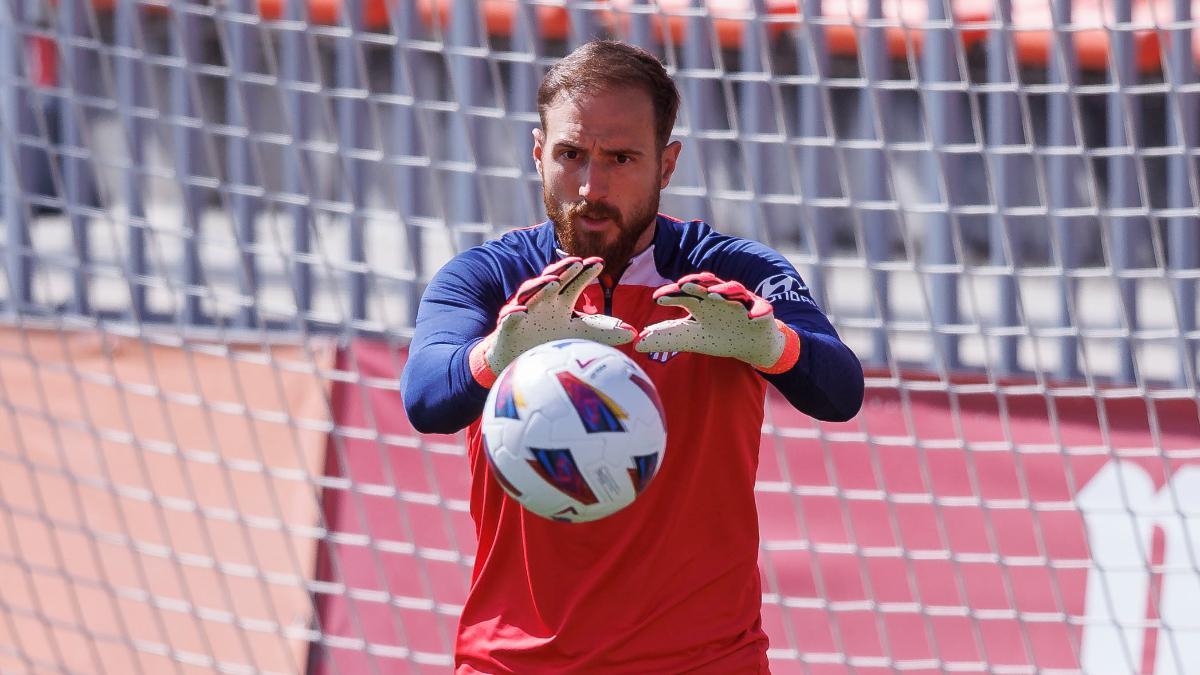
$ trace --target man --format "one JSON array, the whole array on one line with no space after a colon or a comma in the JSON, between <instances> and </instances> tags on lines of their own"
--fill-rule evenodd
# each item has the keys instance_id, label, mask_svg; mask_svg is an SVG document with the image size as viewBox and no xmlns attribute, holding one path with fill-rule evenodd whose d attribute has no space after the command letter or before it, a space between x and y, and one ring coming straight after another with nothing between
<instances>
[{"instance_id":1,"label":"man","mask_svg":"<svg viewBox=\"0 0 1200 675\"><path fill-rule=\"evenodd\" d=\"M862 369L810 296L795 270L781 255L758 243L718 234L705 224L656 215L660 191L668 185L682 146L669 141L680 97L660 62L640 48L599 40L582 46L550 69L538 92L541 128L534 131L533 156L543 183L548 222L514 232L458 255L435 276L422 300L401 389L411 422L419 431L449 433L466 427L472 478L471 510L479 541L473 582L461 616L456 651L457 673L767 673L767 639L761 627L757 516L753 492L766 383L774 384L796 408L822 420L847 420L858 412L864 391ZM558 523L526 512L500 489L481 454L479 419L490 385L511 360L535 345L564 337L584 337L617 346L635 358L654 381L665 408L669 447L657 478L631 506L601 521L579 524Z\"/></svg>"}]
</instances>

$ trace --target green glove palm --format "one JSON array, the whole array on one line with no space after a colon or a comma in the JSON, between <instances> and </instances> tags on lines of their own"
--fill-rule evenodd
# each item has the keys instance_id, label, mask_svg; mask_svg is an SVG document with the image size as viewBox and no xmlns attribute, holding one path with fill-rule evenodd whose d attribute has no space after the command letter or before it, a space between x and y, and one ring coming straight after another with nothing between
<instances>
[{"instance_id":1,"label":"green glove palm","mask_svg":"<svg viewBox=\"0 0 1200 675\"><path fill-rule=\"evenodd\" d=\"M691 352L739 359L766 373L779 373L790 369L798 360L800 349L799 337L793 329L775 318L772 307L769 302L749 291L739 282L723 280L708 272L684 276L676 283L665 285L656 290L653 297L659 305L682 307L690 313L690 317L660 322L645 328L639 335L634 348L640 352Z\"/></svg>"},{"instance_id":2,"label":"green glove palm","mask_svg":"<svg viewBox=\"0 0 1200 675\"><path fill-rule=\"evenodd\" d=\"M596 257L588 258L568 257L546 267L540 275L523 283L511 299L499 312L496 329L473 348L470 357L472 373L481 385L489 387L508 364L529 349L554 340L572 338L586 339L613 346L631 342L637 335L636 329L618 318L597 314L584 314L573 309L583 290L603 271L603 259Z\"/></svg>"}]
</instances>

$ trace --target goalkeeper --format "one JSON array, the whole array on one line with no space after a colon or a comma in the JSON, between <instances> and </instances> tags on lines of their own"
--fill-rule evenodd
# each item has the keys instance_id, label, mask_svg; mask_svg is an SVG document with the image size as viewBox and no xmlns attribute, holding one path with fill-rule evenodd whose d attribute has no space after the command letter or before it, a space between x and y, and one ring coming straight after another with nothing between
<instances>
[{"instance_id":1,"label":"goalkeeper","mask_svg":"<svg viewBox=\"0 0 1200 675\"><path fill-rule=\"evenodd\" d=\"M422 299L401 391L413 426L421 432L450 433L466 428L472 479L470 510L479 536L476 562L459 626L455 657L457 673L767 673L757 558L759 539L754 487L766 385L775 386L796 409L821 420L849 420L860 408L864 387L861 366L820 310L795 270L782 256L760 243L720 234L701 221L685 222L657 213L660 191L668 185L680 154L680 142L669 142L679 102L677 89L660 62L643 50L615 42L596 40L577 49L549 70L537 94L542 127L533 133L533 157L541 177L548 221L461 253L436 274ZM665 408L668 444L664 463L651 486L629 507L601 521L578 524L557 523L526 512L498 486L483 458L479 420L489 388L506 365L532 346L564 337L585 337L631 353L656 384Z\"/></svg>"}]
</instances>

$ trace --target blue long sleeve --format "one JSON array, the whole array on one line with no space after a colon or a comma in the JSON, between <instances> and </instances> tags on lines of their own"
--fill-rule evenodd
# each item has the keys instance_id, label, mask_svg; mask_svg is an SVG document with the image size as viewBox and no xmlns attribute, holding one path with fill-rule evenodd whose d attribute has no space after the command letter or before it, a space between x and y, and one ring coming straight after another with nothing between
<instances>
[{"instance_id":1,"label":"blue long sleeve","mask_svg":"<svg viewBox=\"0 0 1200 675\"><path fill-rule=\"evenodd\" d=\"M452 260L434 276L421 301L407 363L401 378L401 392L407 414L414 428L420 433L453 433L467 426L481 414L488 391L476 382L470 371L469 356L472 347L494 329L495 317L505 298L504 285L497 276L496 262L486 249L473 249Z\"/></svg>"},{"instance_id":2,"label":"blue long sleeve","mask_svg":"<svg viewBox=\"0 0 1200 675\"><path fill-rule=\"evenodd\" d=\"M860 362L850 349L836 336L802 329L793 322L784 321L799 333L801 343L801 355L795 367L781 374L762 376L777 388L791 404L799 410L819 420L838 422L851 420L861 408L864 396L864 377Z\"/></svg>"}]
</instances>

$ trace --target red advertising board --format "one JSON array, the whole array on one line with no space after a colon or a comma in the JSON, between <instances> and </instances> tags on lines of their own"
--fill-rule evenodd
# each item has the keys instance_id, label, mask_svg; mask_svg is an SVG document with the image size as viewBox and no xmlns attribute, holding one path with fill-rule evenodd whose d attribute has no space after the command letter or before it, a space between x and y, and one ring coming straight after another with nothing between
<instances>
[{"instance_id":1,"label":"red advertising board","mask_svg":"<svg viewBox=\"0 0 1200 675\"><path fill-rule=\"evenodd\" d=\"M1031 383L952 382L915 374L896 379L872 377L863 412L846 424L817 423L770 396L760 458L758 493L763 548L764 614L775 673L1000 671L1181 672L1200 663L1200 590L1192 541L1200 541L1200 472L1189 468L1200 454L1200 424L1195 401L1130 391L1049 388ZM322 554L317 574L336 583L321 602L321 628L328 634L325 672L407 672L423 662L440 663L452 649L456 609L466 593L475 532L466 511L468 472L459 437L420 437L408 426L397 389L404 352L373 342L358 342L338 356L343 371L358 374L333 390L339 430L331 436L327 475L352 478L355 488L326 490L326 517L338 534Z\"/></svg>"}]
</instances>

